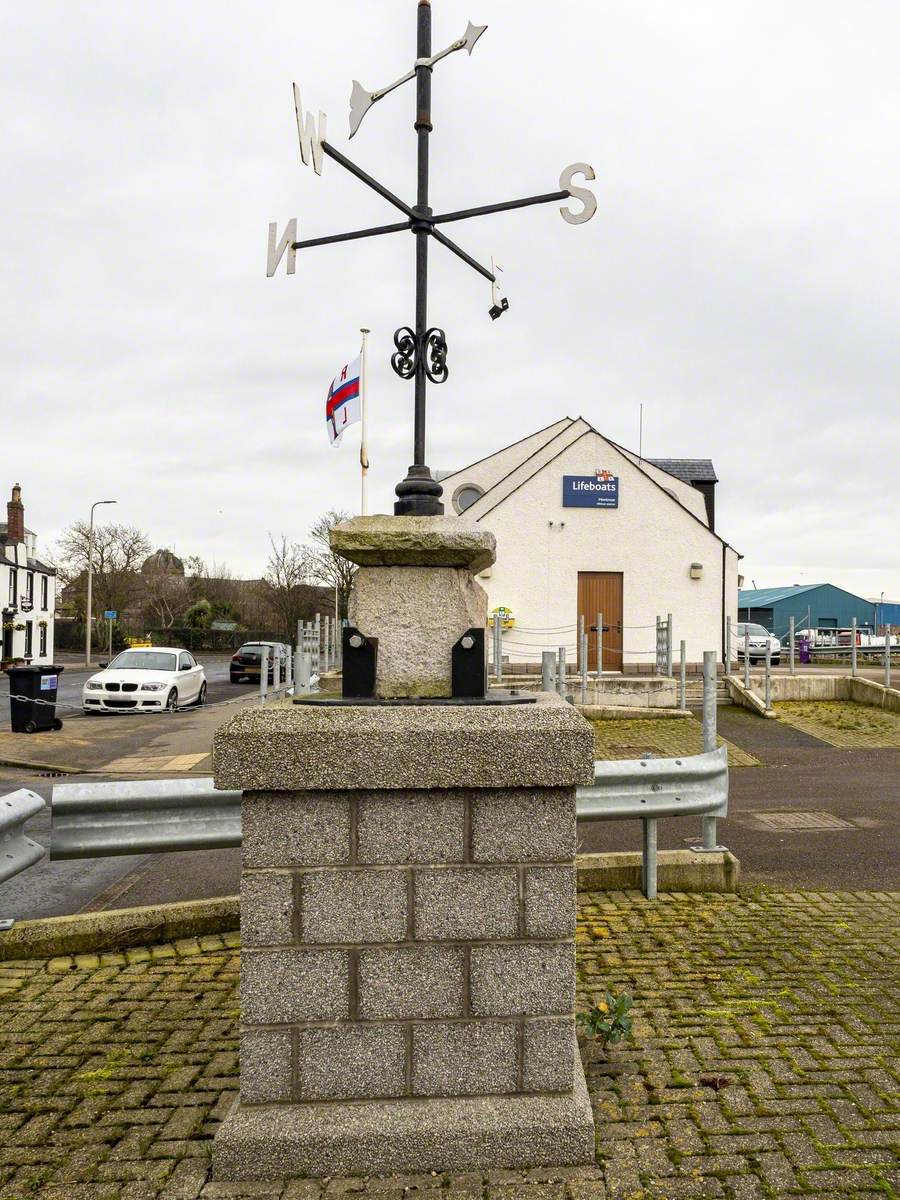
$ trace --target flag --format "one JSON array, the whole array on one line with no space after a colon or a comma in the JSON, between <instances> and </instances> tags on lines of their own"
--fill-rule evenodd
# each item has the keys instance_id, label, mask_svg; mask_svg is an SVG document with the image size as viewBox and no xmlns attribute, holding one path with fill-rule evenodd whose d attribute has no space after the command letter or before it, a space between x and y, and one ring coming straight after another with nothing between
<instances>
[{"instance_id":1,"label":"flag","mask_svg":"<svg viewBox=\"0 0 900 1200\"><path fill-rule=\"evenodd\" d=\"M362 420L361 405L361 355L357 357L342 368L329 387L326 402L326 422L330 441L333 446L339 445L343 432L349 425Z\"/></svg>"}]
</instances>

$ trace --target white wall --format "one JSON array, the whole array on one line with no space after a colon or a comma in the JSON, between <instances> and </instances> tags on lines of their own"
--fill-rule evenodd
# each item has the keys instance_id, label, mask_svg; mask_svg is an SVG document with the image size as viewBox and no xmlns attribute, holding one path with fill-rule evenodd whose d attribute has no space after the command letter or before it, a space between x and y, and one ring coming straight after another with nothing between
<instances>
[{"instance_id":1,"label":"white wall","mask_svg":"<svg viewBox=\"0 0 900 1200\"><path fill-rule=\"evenodd\" d=\"M622 571L625 665L655 662L655 618L672 611L675 652L682 637L687 641L687 661L700 662L703 650L713 650L721 658L722 624L723 543L706 528L705 519L695 518L645 475L630 459L591 429L483 518L483 523L498 539L497 563L481 579L491 606L509 606L517 620L517 627L504 633L504 652L513 661L540 661L540 650L567 644L571 661L575 652L577 613L577 576L579 571ZM563 508L562 475L590 475L604 467L620 477L618 509ZM725 550L726 610L737 616L737 554ZM465 514L474 518L493 501L487 496ZM690 579L691 562L703 563L702 579Z\"/></svg>"},{"instance_id":2,"label":"white wall","mask_svg":"<svg viewBox=\"0 0 900 1200\"><path fill-rule=\"evenodd\" d=\"M444 499L446 512L451 514L453 493L462 483L474 483L485 492L573 423L570 418L564 418L545 429L539 431L504 449L445 477L441 482L444 489Z\"/></svg>"},{"instance_id":3,"label":"white wall","mask_svg":"<svg viewBox=\"0 0 900 1200\"><path fill-rule=\"evenodd\" d=\"M32 652L28 660L35 664L52 663L54 651L54 617L56 597L56 578L51 575L45 576L39 571L33 571L34 580L33 603L30 611L23 611L22 604L26 599L29 570L27 563L25 542L15 546L7 545L6 552L8 557L15 556L19 564L16 568L4 563L0 568L0 609L8 608L9 586L9 577L14 571L17 577L17 601L13 620L15 624L32 625ZM12 634L11 658L25 658L26 630L13 629ZM47 620L47 638L46 653L40 654L40 620ZM42 601L41 579L45 577L48 581L48 592L46 606Z\"/></svg>"}]
</instances>

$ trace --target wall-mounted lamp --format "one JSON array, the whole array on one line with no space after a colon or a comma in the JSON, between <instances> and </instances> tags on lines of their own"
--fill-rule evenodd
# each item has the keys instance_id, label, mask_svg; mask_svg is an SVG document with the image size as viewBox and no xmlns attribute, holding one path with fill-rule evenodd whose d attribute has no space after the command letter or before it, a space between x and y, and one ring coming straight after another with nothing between
<instances>
[{"instance_id":1,"label":"wall-mounted lamp","mask_svg":"<svg viewBox=\"0 0 900 1200\"><path fill-rule=\"evenodd\" d=\"M690 566L690 578L696 580L702 578L703 568L703 564L698 562L692 562Z\"/></svg>"}]
</instances>

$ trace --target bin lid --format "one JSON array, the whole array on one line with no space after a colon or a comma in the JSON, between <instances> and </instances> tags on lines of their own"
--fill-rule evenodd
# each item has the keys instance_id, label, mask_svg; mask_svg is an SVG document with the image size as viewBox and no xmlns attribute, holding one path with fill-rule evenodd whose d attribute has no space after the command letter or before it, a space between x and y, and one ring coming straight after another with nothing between
<instances>
[{"instance_id":1,"label":"bin lid","mask_svg":"<svg viewBox=\"0 0 900 1200\"><path fill-rule=\"evenodd\" d=\"M10 666L7 670L7 674L18 673L40 674L42 675L59 674L63 672L65 668L63 665L42 664L36 665L31 663L30 665Z\"/></svg>"}]
</instances>

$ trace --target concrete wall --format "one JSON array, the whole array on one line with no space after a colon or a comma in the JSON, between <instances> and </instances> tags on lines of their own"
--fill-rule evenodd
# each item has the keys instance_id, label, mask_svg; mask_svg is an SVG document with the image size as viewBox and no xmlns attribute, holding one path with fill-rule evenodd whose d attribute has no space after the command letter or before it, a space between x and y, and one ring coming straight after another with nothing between
<instances>
[{"instance_id":1,"label":"concrete wall","mask_svg":"<svg viewBox=\"0 0 900 1200\"><path fill-rule=\"evenodd\" d=\"M488 593L490 609L500 604L511 608L516 618L516 627L504 633L504 653L511 662L540 660L540 650L567 644L570 662L574 659L577 612L577 577L579 571L623 571L623 609L625 666L654 664L655 618L672 610L676 658L680 638L686 639L688 661L701 661L704 649L721 655L722 631L723 544L704 524L657 486L632 461L595 432L573 427L560 439L541 453L541 460L566 442L570 443L548 467L527 479L524 469L501 489L505 494L515 481L520 484L505 502L494 508L497 497L489 493L466 513L482 522L497 536L498 556L494 567L479 578ZM562 475L588 475L605 466L620 478L618 509L563 508ZM725 549L726 610L737 617L737 553ZM703 563L702 579L690 579L691 562Z\"/></svg>"},{"instance_id":2,"label":"concrete wall","mask_svg":"<svg viewBox=\"0 0 900 1200\"><path fill-rule=\"evenodd\" d=\"M778 674L771 675L771 693L773 702L786 701L851 701L900 713L900 689L886 687L878 682L863 678L846 675L816 674L790 676ZM751 672L750 679L751 687L758 698L764 694L765 676ZM731 688L734 700L741 703L741 697L734 693L741 689Z\"/></svg>"}]
</instances>

